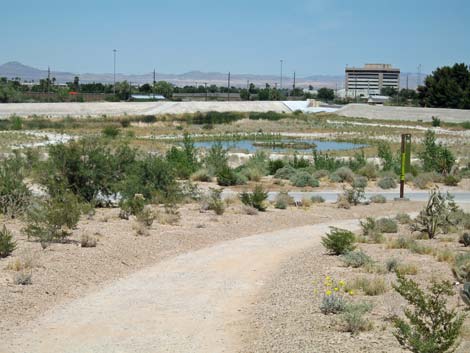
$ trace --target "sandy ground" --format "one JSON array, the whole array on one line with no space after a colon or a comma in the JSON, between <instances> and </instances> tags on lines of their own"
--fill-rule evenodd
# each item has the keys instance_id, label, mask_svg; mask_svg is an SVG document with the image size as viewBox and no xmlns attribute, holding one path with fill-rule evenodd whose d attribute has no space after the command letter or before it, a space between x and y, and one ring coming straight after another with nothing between
<instances>
[{"instance_id":1,"label":"sandy ground","mask_svg":"<svg viewBox=\"0 0 470 353\"><path fill-rule=\"evenodd\" d=\"M470 121L470 110L447 109L437 108L400 107L362 104L349 104L335 112L340 116L384 120L431 121L433 116L438 118L445 122L452 122L457 123L466 121Z\"/></svg>"},{"instance_id":2,"label":"sandy ground","mask_svg":"<svg viewBox=\"0 0 470 353\"><path fill-rule=\"evenodd\" d=\"M267 212L252 216L241 213L239 205L232 205L223 216L216 216L212 213L200 213L198 205L192 204L184 206L180 211L182 217L178 225L153 225L149 232L150 237L135 236L135 221L122 220L117 217L118 209L99 209L93 220L82 219L69 244L55 244L43 251L38 243L27 241L20 231L22 226L18 220L5 222L8 228L13 230L18 246L12 257L0 260L0 309L2 313L0 321L0 336L10 339L22 333L26 326L50 309L99 290L104 286L139 270L180 254L206 247L222 241L244 237L259 233L318 223L333 222L344 219L352 219L372 214L395 213L400 210L411 211L418 209L419 203L387 203L378 207L358 206L348 210L337 209L335 205L327 204L314 206L307 210L293 208L283 211L271 209ZM34 258L33 284L28 286L19 286L11 283L15 272L5 268L10 264L27 256ZM98 237L98 246L94 248L80 248L77 242L82 234L90 234Z\"/></svg>"}]
</instances>

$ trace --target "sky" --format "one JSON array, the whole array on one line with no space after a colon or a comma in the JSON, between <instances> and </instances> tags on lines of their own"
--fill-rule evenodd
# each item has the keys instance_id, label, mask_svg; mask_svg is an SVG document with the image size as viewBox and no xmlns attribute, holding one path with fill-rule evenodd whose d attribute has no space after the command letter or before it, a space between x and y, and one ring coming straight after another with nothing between
<instances>
[{"instance_id":1,"label":"sky","mask_svg":"<svg viewBox=\"0 0 470 353\"><path fill-rule=\"evenodd\" d=\"M439 66L462 62L470 63L470 1L466 0L299 0L289 1L267 0L77 0L30 0L22 1L0 0L0 63L15 61L43 69L49 66L55 71L69 71L77 73L104 73L113 71L113 49L117 49L117 72L131 74L147 73L155 69L163 73L181 73L194 70L209 72L223 72L261 74L278 74L282 58L284 73L296 71L299 78L315 74L343 75L345 66L361 66L365 63L389 63L405 72L416 72L418 64L422 64L422 72L430 72Z\"/></svg>"}]
</instances>

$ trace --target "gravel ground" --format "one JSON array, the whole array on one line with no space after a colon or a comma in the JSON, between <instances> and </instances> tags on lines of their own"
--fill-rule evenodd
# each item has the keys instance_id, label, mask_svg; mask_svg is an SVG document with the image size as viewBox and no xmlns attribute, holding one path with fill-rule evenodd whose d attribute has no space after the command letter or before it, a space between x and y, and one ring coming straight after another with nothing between
<instances>
[{"instance_id":1,"label":"gravel ground","mask_svg":"<svg viewBox=\"0 0 470 353\"><path fill-rule=\"evenodd\" d=\"M279 271L271 279L267 280L262 292L258 298L252 305L250 318L245 324L246 328L243 337L243 347L239 352L262 353L313 352L396 353L405 352L393 336L391 324L388 319L391 315L401 313L405 303L391 288L383 295L368 297L359 293L352 298L356 301L364 300L373 304L373 311L368 315L373 324L372 330L354 336L344 331L344 326L340 315L324 315L320 310L321 294L314 295L314 288L320 293L324 290L323 281L327 275L337 280L343 279L347 283L359 276L375 277L362 269L345 268L338 257L327 255L323 247L316 245L293 256L284 262ZM425 287L432 278L454 280L449 265L445 262L438 262L432 256L412 254L407 250L386 249L382 244L360 244L360 248L376 261L383 264L388 259L393 257L404 263L417 265L419 273L412 277ZM452 242L426 241L421 242L434 247L444 247L457 251L463 251L457 241L458 235L452 235ZM470 321L467 317L464 329L463 340L457 352L463 353L470 351ZM385 279L389 287L395 276L388 273L379 275ZM458 294L451 299L451 306L459 305ZM405 227L401 227L400 234L410 235ZM460 311L465 307L459 306Z\"/></svg>"},{"instance_id":2,"label":"gravel ground","mask_svg":"<svg viewBox=\"0 0 470 353\"><path fill-rule=\"evenodd\" d=\"M221 241L244 237L259 233L318 223L357 218L370 214L416 210L422 203L387 203L378 207L358 206L348 210L339 209L333 204L316 205L307 210L291 208L283 211L271 209L267 212L252 216L241 213L239 204L231 205L224 215L216 216L212 212L201 213L197 204L184 205L180 210L181 219L177 225L154 224L149 231L149 236L135 236L135 222L118 219L118 209L99 209L92 220L82 219L68 244L54 244L43 251L38 243L27 241L21 231L22 223L17 220L4 222L8 228L12 230L18 243L18 248L11 257L0 260L0 337L20 331L20 327L53 307L80 297L143 268L157 263L172 256L206 247ZM24 261L28 256L33 260L32 278L33 284L28 286L20 286L12 284L12 279L16 272L6 268L18 260ZM82 234L94 235L98 240L97 248L81 248L78 243Z\"/></svg>"}]
</instances>

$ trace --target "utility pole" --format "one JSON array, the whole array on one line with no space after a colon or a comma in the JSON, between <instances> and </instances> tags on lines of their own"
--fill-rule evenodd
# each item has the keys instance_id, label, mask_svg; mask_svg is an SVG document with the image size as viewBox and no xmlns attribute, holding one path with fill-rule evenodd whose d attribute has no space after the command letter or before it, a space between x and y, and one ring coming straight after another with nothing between
<instances>
[{"instance_id":1,"label":"utility pole","mask_svg":"<svg viewBox=\"0 0 470 353\"><path fill-rule=\"evenodd\" d=\"M296 73L294 70L293 77L293 89L295 92L296 80Z\"/></svg>"},{"instance_id":2,"label":"utility pole","mask_svg":"<svg viewBox=\"0 0 470 353\"><path fill-rule=\"evenodd\" d=\"M409 87L409 74L407 74L406 79L406 88L408 91Z\"/></svg>"},{"instance_id":3,"label":"utility pole","mask_svg":"<svg viewBox=\"0 0 470 353\"><path fill-rule=\"evenodd\" d=\"M421 84L421 64L419 64L418 67L418 75L417 82L417 86L418 88Z\"/></svg>"},{"instance_id":4,"label":"utility pole","mask_svg":"<svg viewBox=\"0 0 470 353\"><path fill-rule=\"evenodd\" d=\"M207 82L204 82L205 92L205 101L207 101L208 97L207 86Z\"/></svg>"},{"instance_id":5,"label":"utility pole","mask_svg":"<svg viewBox=\"0 0 470 353\"><path fill-rule=\"evenodd\" d=\"M155 96L156 82L156 71L154 67L153 74L153 84L152 88L153 94L153 100L155 100Z\"/></svg>"},{"instance_id":6,"label":"utility pole","mask_svg":"<svg viewBox=\"0 0 470 353\"><path fill-rule=\"evenodd\" d=\"M115 49L113 49L113 60L114 64L113 77L113 90L114 96L116 93L116 54L117 50Z\"/></svg>"},{"instance_id":7,"label":"utility pole","mask_svg":"<svg viewBox=\"0 0 470 353\"><path fill-rule=\"evenodd\" d=\"M230 84L231 74L229 71L228 76L228 84L227 89L228 87L227 98L229 102L230 100Z\"/></svg>"},{"instance_id":8,"label":"utility pole","mask_svg":"<svg viewBox=\"0 0 470 353\"><path fill-rule=\"evenodd\" d=\"M283 59L281 59L280 62L280 90L282 90L283 73Z\"/></svg>"},{"instance_id":9,"label":"utility pole","mask_svg":"<svg viewBox=\"0 0 470 353\"><path fill-rule=\"evenodd\" d=\"M47 84L47 95L49 99L50 88L51 78L50 70L50 68L48 65L48 69Z\"/></svg>"}]
</instances>

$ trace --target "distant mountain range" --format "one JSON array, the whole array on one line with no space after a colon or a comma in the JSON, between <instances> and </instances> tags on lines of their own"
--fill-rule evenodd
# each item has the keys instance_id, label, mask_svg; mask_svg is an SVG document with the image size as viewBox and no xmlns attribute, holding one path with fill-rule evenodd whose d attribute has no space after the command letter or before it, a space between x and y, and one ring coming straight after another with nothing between
<instances>
[{"instance_id":1,"label":"distant mountain range","mask_svg":"<svg viewBox=\"0 0 470 353\"><path fill-rule=\"evenodd\" d=\"M172 74L156 73L156 79L170 82L178 86L193 85L214 84L219 86L223 85L227 85L227 73L213 72L190 71L182 74ZM18 62L8 62L0 66L0 77L6 77L10 79L18 77L22 81L30 82L32 81L37 82L41 79L46 78L48 74L47 70L43 70L28 66ZM51 77L55 77L57 83L64 83L73 81L74 77L77 75L82 83L98 82L105 83L113 83L113 73L81 73L63 72L51 70ZM316 88L325 87L341 89L344 85L344 76L326 75L314 75L306 77L296 77L296 87L304 88L311 85ZM237 74L231 74L231 86L242 87L246 87L247 82L253 83L258 86L263 86L267 83L273 86L277 84L279 85L280 77L275 75ZM116 81L127 81L138 84L151 83L153 79L153 72L137 75L116 73ZM408 74L408 84L409 88L415 88L417 81L417 73L402 73L401 78L401 86L406 88L406 77ZM293 83L293 78L287 75L283 77L283 87L292 87ZM425 75L422 73L421 78L423 79Z\"/></svg>"}]
</instances>

